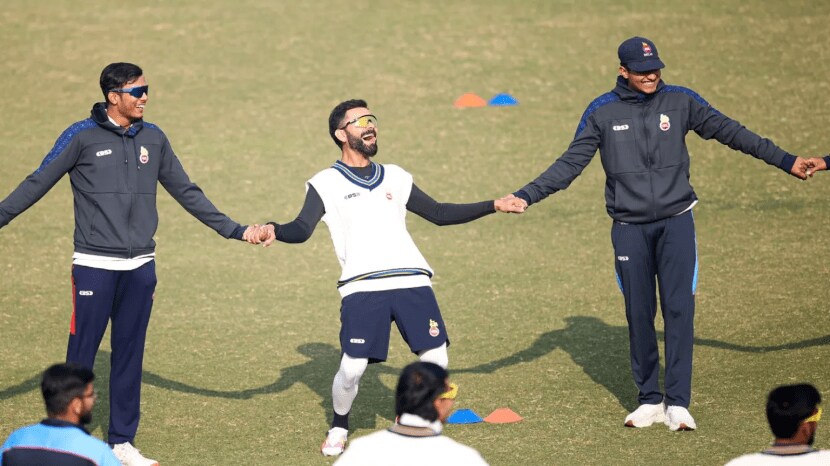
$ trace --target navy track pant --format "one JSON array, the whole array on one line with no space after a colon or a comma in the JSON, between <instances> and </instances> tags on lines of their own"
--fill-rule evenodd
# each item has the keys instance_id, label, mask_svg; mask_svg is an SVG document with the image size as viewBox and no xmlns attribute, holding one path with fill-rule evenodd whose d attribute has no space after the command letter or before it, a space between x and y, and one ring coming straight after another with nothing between
<instances>
[{"instance_id":1,"label":"navy track pant","mask_svg":"<svg viewBox=\"0 0 830 466\"><path fill-rule=\"evenodd\" d=\"M140 412L140 396L142 369L146 332L148 326L156 283L155 262L151 261L134 270L126 271L115 271L74 265L72 269L73 293L73 310L67 352L67 362L74 362L90 369L94 366L95 357L109 321L112 320L111 339L111 363L109 395L110 403L110 416L108 441L113 444L133 441L138 427Z\"/></svg>"},{"instance_id":2,"label":"navy track pant","mask_svg":"<svg viewBox=\"0 0 830 466\"><path fill-rule=\"evenodd\" d=\"M619 285L624 297L629 333L631 366L640 404L657 404L664 400L659 384L659 352L655 328L657 284L659 283L659 293L664 326L665 352L665 401L667 405L689 407L691 395L692 358L694 333L694 295L697 282L697 251L693 215L690 211L680 215L646 224L628 224L614 221L611 234L615 255L615 266Z\"/></svg>"}]
</instances>

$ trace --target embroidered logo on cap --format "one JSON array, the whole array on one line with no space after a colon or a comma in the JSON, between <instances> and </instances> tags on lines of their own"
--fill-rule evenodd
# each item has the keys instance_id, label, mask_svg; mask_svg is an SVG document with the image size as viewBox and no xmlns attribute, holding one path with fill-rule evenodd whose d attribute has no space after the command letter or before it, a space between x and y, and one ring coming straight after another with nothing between
<instances>
[{"instance_id":1,"label":"embroidered logo on cap","mask_svg":"<svg viewBox=\"0 0 830 466\"><path fill-rule=\"evenodd\" d=\"M671 126L669 117L665 114L661 114L660 117L660 122L659 126L660 130L664 131L664 132L669 130Z\"/></svg>"},{"instance_id":2,"label":"embroidered logo on cap","mask_svg":"<svg viewBox=\"0 0 830 466\"><path fill-rule=\"evenodd\" d=\"M644 57L653 56L653 53L651 48L649 44L645 42L642 42L642 46L643 54Z\"/></svg>"},{"instance_id":3,"label":"embroidered logo on cap","mask_svg":"<svg viewBox=\"0 0 830 466\"><path fill-rule=\"evenodd\" d=\"M140 147L140 152L139 161L143 164L144 164L148 163L149 159L149 151L143 146Z\"/></svg>"}]
</instances>

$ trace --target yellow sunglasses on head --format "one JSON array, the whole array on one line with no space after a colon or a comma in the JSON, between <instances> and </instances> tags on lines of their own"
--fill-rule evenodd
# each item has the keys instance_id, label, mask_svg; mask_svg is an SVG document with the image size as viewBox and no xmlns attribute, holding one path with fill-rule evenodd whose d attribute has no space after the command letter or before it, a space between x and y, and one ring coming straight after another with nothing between
<instances>
[{"instance_id":1,"label":"yellow sunglasses on head","mask_svg":"<svg viewBox=\"0 0 830 466\"><path fill-rule=\"evenodd\" d=\"M816 413L807 418L802 421L802 423L814 422L818 422L821 418L822 412L822 408L818 407Z\"/></svg>"},{"instance_id":2,"label":"yellow sunglasses on head","mask_svg":"<svg viewBox=\"0 0 830 466\"><path fill-rule=\"evenodd\" d=\"M458 392L458 385L454 383L449 383L449 389L437 397L440 399L446 399L455 400L457 396Z\"/></svg>"}]
</instances>

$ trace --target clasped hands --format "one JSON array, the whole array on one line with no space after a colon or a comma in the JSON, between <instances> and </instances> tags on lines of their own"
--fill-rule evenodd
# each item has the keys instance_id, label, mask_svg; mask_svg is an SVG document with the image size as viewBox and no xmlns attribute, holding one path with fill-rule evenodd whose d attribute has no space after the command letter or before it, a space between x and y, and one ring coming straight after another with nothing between
<instances>
[{"instance_id":1,"label":"clasped hands","mask_svg":"<svg viewBox=\"0 0 830 466\"><path fill-rule=\"evenodd\" d=\"M263 247L268 247L276 240L275 229L274 225L270 224L261 225L255 224L247 227L243 235L243 240L251 244L262 244Z\"/></svg>"},{"instance_id":2,"label":"clasped hands","mask_svg":"<svg viewBox=\"0 0 830 466\"><path fill-rule=\"evenodd\" d=\"M800 179L805 180L810 177L811 177L818 171L827 170L827 165L823 158L817 157L808 158L796 157L796 161L790 171L790 173Z\"/></svg>"}]
</instances>

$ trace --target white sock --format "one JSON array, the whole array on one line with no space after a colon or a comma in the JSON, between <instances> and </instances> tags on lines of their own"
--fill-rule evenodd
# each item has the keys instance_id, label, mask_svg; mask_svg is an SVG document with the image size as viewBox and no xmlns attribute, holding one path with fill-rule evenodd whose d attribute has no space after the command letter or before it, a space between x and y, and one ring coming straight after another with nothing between
<instances>
[{"instance_id":1,"label":"white sock","mask_svg":"<svg viewBox=\"0 0 830 466\"><path fill-rule=\"evenodd\" d=\"M359 382L368 365L368 359L364 358L354 358L344 353L342 357L340 367L333 380L332 391L333 407L336 414L343 415L348 414L357 395Z\"/></svg>"},{"instance_id":2,"label":"white sock","mask_svg":"<svg viewBox=\"0 0 830 466\"><path fill-rule=\"evenodd\" d=\"M421 361L434 363L445 369L448 367L448 359L447 344L445 343L436 348L420 351L418 354Z\"/></svg>"}]
</instances>

